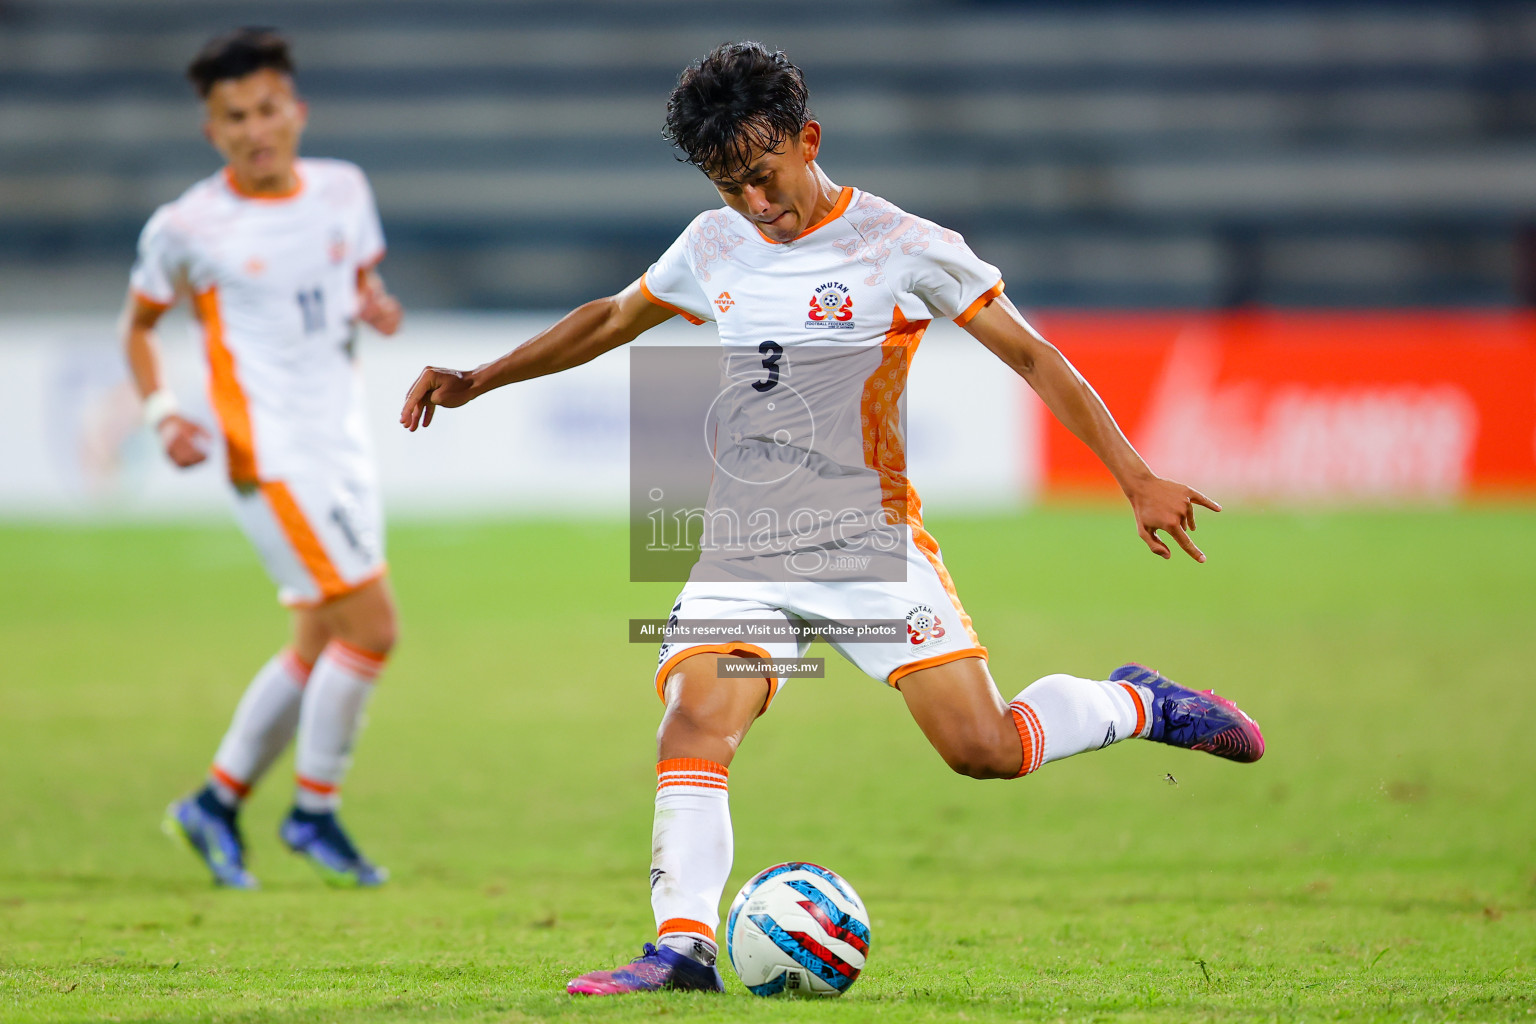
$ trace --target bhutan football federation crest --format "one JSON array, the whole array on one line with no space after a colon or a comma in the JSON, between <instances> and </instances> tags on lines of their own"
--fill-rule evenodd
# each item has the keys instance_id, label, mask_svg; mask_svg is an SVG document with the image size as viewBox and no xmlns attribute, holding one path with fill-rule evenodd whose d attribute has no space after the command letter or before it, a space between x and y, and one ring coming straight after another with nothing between
<instances>
[{"instance_id":1,"label":"bhutan football federation crest","mask_svg":"<svg viewBox=\"0 0 1536 1024\"><path fill-rule=\"evenodd\" d=\"M917 605L906 615L907 639L911 646L921 646L927 642L940 640L947 634L940 619L928 605Z\"/></svg>"},{"instance_id":2,"label":"bhutan football federation crest","mask_svg":"<svg viewBox=\"0 0 1536 1024\"><path fill-rule=\"evenodd\" d=\"M810 300L810 307L805 327L815 329L853 329L853 301L848 287L840 282L830 281L816 287Z\"/></svg>"}]
</instances>

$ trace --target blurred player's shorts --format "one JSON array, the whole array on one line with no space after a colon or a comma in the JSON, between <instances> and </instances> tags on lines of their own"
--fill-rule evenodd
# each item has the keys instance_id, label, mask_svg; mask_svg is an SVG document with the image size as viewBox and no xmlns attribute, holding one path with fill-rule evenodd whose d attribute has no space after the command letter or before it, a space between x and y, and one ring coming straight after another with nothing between
<instances>
[{"instance_id":1,"label":"blurred player's shorts","mask_svg":"<svg viewBox=\"0 0 1536 1024\"><path fill-rule=\"evenodd\" d=\"M233 502L236 520L257 550L267 572L278 587L278 599L289 607L310 607L357 590L382 575L385 570L382 509L374 482L363 477L316 473L234 487Z\"/></svg>"}]
</instances>

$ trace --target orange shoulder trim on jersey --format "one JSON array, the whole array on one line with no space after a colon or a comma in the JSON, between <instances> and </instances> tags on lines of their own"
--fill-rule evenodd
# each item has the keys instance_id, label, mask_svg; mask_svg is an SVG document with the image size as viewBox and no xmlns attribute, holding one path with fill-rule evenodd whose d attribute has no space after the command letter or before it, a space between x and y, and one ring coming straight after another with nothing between
<instances>
[{"instance_id":1,"label":"orange shoulder trim on jersey","mask_svg":"<svg viewBox=\"0 0 1536 1024\"><path fill-rule=\"evenodd\" d=\"M225 342L217 287L194 295L194 310L203 330L210 380L210 396L225 439L228 475L231 481L238 484L255 484L258 480L253 431L247 399L237 377L234 357Z\"/></svg>"},{"instance_id":2,"label":"orange shoulder trim on jersey","mask_svg":"<svg viewBox=\"0 0 1536 1024\"><path fill-rule=\"evenodd\" d=\"M1003 294L1004 290L1004 282L1000 281L981 295L953 320L956 324L963 327L981 311L992 300Z\"/></svg>"},{"instance_id":3,"label":"orange shoulder trim on jersey","mask_svg":"<svg viewBox=\"0 0 1536 1024\"><path fill-rule=\"evenodd\" d=\"M294 198L302 192L305 184L302 174L296 163L294 167L295 184L293 188L283 193L252 193L245 190L238 184L232 168L227 165L224 169L224 179L231 191L242 198L259 201L282 201Z\"/></svg>"},{"instance_id":4,"label":"orange shoulder trim on jersey","mask_svg":"<svg viewBox=\"0 0 1536 1024\"><path fill-rule=\"evenodd\" d=\"M681 316L690 323L696 326L704 324L705 320L679 307L658 298L649 288L643 275L639 282L642 293L648 301Z\"/></svg>"},{"instance_id":5,"label":"orange shoulder trim on jersey","mask_svg":"<svg viewBox=\"0 0 1536 1024\"><path fill-rule=\"evenodd\" d=\"M171 301L165 302L155 299L136 289L130 289L129 294L136 303L163 312L171 308L174 304L174 297Z\"/></svg>"},{"instance_id":6,"label":"orange shoulder trim on jersey","mask_svg":"<svg viewBox=\"0 0 1536 1024\"><path fill-rule=\"evenodd\" d=\"M846 211L853 197L854 189L850 186L843 186L838 199L829 213L816 223L788 241L798 241L841 217ZM757 227L760 237L765 241L771 244L786 244L770 238Z\"/></svg>"}]
</instances>

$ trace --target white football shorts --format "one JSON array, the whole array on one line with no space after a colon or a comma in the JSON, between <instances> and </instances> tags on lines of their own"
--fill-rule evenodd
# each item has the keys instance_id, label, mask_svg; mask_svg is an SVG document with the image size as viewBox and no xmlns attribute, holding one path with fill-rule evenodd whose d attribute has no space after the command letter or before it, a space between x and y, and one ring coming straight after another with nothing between
<instances>
[{"instance_id":1,"label":"white football shorts","mask_svg":"<svg viewBox=\"0 0 1536 1024\"><path fill-rule=\"evenodd\" d=\"M257 551L269 576L278 586L278 601L290 607L309 608L355 591L383 575L385 571L382 510L374 482L359 476L318 473L236 487L232 492L236 520Z\"/></svg>"},{"instance_id":2,"label":"white football shorts","mask_svg":"<svg viewBox=\"0 0 1536 1024\"><path fill-rule=\"evenodd\" d=\"M899 679L912 672L966 657L986 657L939 555L937 544L926 532L917 527L909 532L906 555L907 579L903 582L687 582L670 614L680 620L742 620L773 625L808 620L898 620L904 624L901 640L886 642L839 642L827 637L827 644L866 674L899 690ZM776 641L740 640L663 643L660 649L654 687L664 702L667 676L684 660L698 654L744 654L773 659L803 658L811 639ZM786 681L774 674L765 710Z\"/></svg>"}]
</instances>

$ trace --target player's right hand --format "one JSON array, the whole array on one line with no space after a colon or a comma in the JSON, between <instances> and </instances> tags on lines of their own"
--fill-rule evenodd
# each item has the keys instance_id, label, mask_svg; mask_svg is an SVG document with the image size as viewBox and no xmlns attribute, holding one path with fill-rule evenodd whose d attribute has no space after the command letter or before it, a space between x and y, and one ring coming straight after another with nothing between
<instances>
[{"instance_id":1,"label":"player's right hand","mask_svg":"<svg viewBox=\"0 0 1536 1024\"><path fill-rule=\"evenodd\" d=\"M430 425L435 407L442 406L451 408L461 406L474 397L471 376L463 371L437 367L427 367L420 374L406 396L400 419L401 424L409 431Z\"/></svg>"},{"instance_id":2,"label":"player's right hand","mask_svg":"<svg viewBox=\"0 0 1536 1024\"><path fill-rule=\"evenodd\" d=\"M200 425L178 414L164 416L157 428L157 433L166 454L178 468L187 468L205 461L208 457L209 432Z\"/></svg>"}]
</instances>

